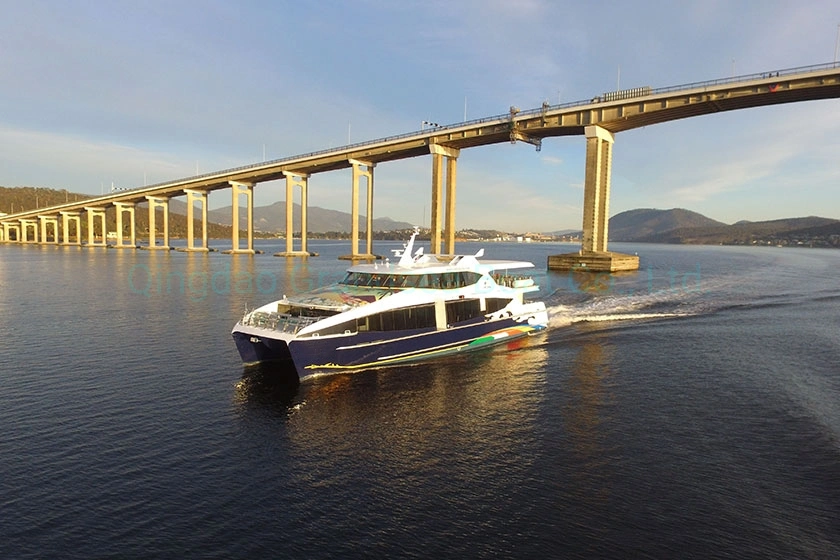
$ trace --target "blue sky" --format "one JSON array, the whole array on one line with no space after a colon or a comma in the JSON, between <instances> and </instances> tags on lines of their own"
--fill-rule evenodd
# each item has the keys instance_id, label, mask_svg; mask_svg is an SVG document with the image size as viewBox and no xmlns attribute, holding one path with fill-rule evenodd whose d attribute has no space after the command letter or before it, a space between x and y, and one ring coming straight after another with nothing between
<instances>
[{"instance_id":1,"label":"blue sky","mask_svg":"<svg viewBox=\"0 0 840 560\"><path fill-rule=\"evenodd\" d=\"M0 185L49 187L99 195L114 185L129 188L262 161L279 158L420 129L423 120L446 124L506 113L511 104L524 109L590 98L605 91L644 86L659 87L834 61L840 8L836 0L791 1L615 2L568 2L547 0L301 1L0 1ZM744 110L695 118L619 133L614 147L611 214L634 208L687 208L724 222L815 215L840 219L840 99ZM546 139L541 152L522 142L464 150L458 161L458 227L499 228L517 232L580 228L585 149L583 137ZM431 158L417 158L379 165L375 171L375 214L418 224L429 219ZM310 177L310 205L350 211L350 170ZM257 185L256 204L268 204L284 198L283 181ZM213 208L230 204L227 190L211 194Z\"/></svg>"}]
</instances>

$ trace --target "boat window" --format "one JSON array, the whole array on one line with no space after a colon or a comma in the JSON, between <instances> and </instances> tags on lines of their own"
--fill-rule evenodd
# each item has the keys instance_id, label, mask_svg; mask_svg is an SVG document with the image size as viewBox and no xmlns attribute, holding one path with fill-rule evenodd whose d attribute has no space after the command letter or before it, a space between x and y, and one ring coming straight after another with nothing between
<instances>
[{"instance_id":1,"label":"boat window","mask_svg":"<svg viewBox=\"0 0 840 560\"><path fill-rule=\"evenodd\" d=\"M338 311L331 309L323 309L301 306L288 306L286 312L293 317L326 317L336 315ZM278 310L281 308L278 305Z\"/></svg>"},{"instance_id":2,"label":"boat window","mask_svg":"<svg viewBox=\"0 0 840 560\"><path fill-rule=\"evenodd\" d=\"M486 313L493 313L507 306L512 300L508 298L486 298Z\"/></svg>"},{"instance_id":3,"label":"boat window","mask_svg":"<svg viewBox=\"0 0 840 560\"><path fill-rule=\"evenodd\" d=\"M346 332L393 331L423 329L436 327L435 307L433 303L401 309L391 310L363 317L318 330L315 334L322 336L341 334Z\"/></svg>"},{"instance_id":4,"label":"boat window","mask_svg":"<svg viewBox=\"0 0 840 560\"><path fill-rule=\"evenodd\" d=\"M436 327L434 303L406 308L386 311L358 319L358 328L359 332L368 331L393 331L432 328Z\"/></svg>"},{"instance_id":5,"label":"boat window","mask_svg":"<svg viewBox=\"0 0 840 560\"><path fill-rule=\"evenodd\" d=\"M451 289L459 287L458 285L459 279L459 273L456 272L452 273L445 273L441 274L441 287L444 289Z\"/></svg>"},{"instance_id":6,"label":"boat window","mask_svg":"<svg viewBox=\"0 0 840 560\"><path fill-rule=\"evenodd\" d=\"M348 285L365 287L394 288L398 289L405 288L416 287L420 276L416 275L388 274L357 272L349 272L341 282L341 284Z\"/></svg>"},{"instance_id":7,"label":"boat window","mask_svg":"<svg viewBox=\"0 0 840 560\"><path fill-rule=\"evenodd\" d=\"M417 286L419 288L429 288L438 289L440 286L440 281L439 274L425 274L420 276Z\"/></svg>"},{"instance_id":8,"label":"boat window","mask_svg":"<svg viewBox=\"0 0 840 560\"><path fill-rule=\"evenodd\" d=\"M481 276L480 274L473 272L460 272L459 274L460 286L469 286L475 284L480 280Z\"/></svg>"},{"instance_id":9,"label":"boat window","mask_svg":"<svg viewBox=\"0 0 840 560\"><path fill-rule=\"evenodd\" d=\"M452 289L469 286L477 283L482 276L474 272L461 271L453 272L422 274L385 274L361 272L348 272L340 284L367 287L392 288L400 289L411 288Z\"/></svg>"},{"instance_id":10,"label":"boat window","mask_svg":"<svg viewBox=\"0 0 840 560\"><path fill-rule=\"evenodd\" d=\"M460 299L446 302L446 315L448 324L454 324L469 320L478 317L483 316L480 306L480 299Z\"/></svg>"},{"instance_id":11,"label":"boat window","mask_svg":"<svg viewBox=\"0 0 840 560\"><path fill-rule=\"evenodd\" d=\"M348 272L345 278L341 282L341 284L350 285L366 285L369 280L368 274L357 272Z\"/></svg>"},{"instance_id":12,"label":"boat window","mask_svg":"<svg viewBox=\"0 0 840 560\"><path fill-rule=\"evenodd\" d=\"M410 288L417 287L420 276L418 275L402 275L400 279L399 283L397 287L404 288Z\"/></svg>"},{"instance_id":13,"label":"boat window","mask_svg":"<svg viewBox=\"0 0 840 560\"><path fill-rule=\"evenodd\" d=\"M435 273L420 275L416 287L420 288L443 289L454 289L469 286L477 283L481 277L481 275L473 272L464 271L458 272Z\"/></svg>"}]
</instances>

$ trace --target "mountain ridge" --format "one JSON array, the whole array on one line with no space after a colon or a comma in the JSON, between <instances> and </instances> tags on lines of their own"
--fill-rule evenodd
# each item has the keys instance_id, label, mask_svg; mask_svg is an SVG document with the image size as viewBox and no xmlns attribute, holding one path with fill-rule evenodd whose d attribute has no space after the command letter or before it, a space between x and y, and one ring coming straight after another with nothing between
<instances>
[{"instance_id":1,"label":"mountain ridge","mask_svg":"<svg viewBox=\"0 0 840 560\"><path fill-rule=\"evenodd\" d=\"M742 220L730 225L706 217L701 214L683 209L660 210L656 209L637 209L616 214L610 221L610 241L681 244L716 244L741 245L750 244L813 245L816 239L820 246L840 246L840 220L813 216L757 221Z\"/></svg>"}]
</instances>

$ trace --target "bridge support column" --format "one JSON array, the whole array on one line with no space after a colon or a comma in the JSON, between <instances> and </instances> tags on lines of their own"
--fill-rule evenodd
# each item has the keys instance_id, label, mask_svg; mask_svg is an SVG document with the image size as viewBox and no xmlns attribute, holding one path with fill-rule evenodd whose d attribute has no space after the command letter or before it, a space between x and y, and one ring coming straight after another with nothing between
<instances>
[{"instance_id":1,"label":"bridge support column","mask_svg":"<svg viewBox=\"0 0 840 560\"><path fill-rule=\"evenodd\" d=\"M62 240L61 245L81 245L81 221L79 212L71 211L62 211L60 212L62 223ZM70 242L70 224L71 220L75 225L75 242Z\"/></svg>"},{"instance_id":2,"label":"bridge support column","mask_svg":"<svg viewBox=\"0 0 840 560\"><path fill-rule=\"evenodd\" d=\"M635 270L639 268L639 256L611 252L607 250L609 214L609 202L613 137L612 133L598 126L586 126L585 133L587 140L583 214L583 233L581 250L577 253L548 256L548 269L603 272Z\"/></svg>"},{"instance_id":3,"label":"bridge support column","mask_svg":"<svg viewBox=\"0 0 840 560\"><path fill-rule=\"evenodd\" d=\"M608 223L609 217L608 213L610 189L612 149L614 138L610 132L597 126L590 126L585 129L587 142L584 197L582 251L587 252L607 252Z\"/></svg>"},{"instance_id":4,"label":"bridge support column","mask_svg":"<svg viewBox=\"0 0 840 560\"><path fill-rule=\"evenodd\" d=\"M26 243L38 243L38 224L35 220L31 219L20 219L21 227L21 242ZM30 226L32 229L32 238L30 241L28 234Z\"/></svg>"},{"instance_id":5,"label":"bridge support column","mask_svg":"<svg viewBox=\"0 0 840 560\"><path fill-rule=\"evenodd\" d=\"M58 219L54 216L38 216L40 223L41 236L40 234L41 243L47 243L48 233L48 226L53 225L53 244L59 244L58 225Z\"/></svg>"},{"instance_id":6,"label":"bridge support column","mask_svg":"<svg viewBox=\"0 0 840 560\"><path fill-rule=\"evenodd\" d=\"M374 173L374 163L361 161L351 159L352 173L351 218L351 254L338 257L345 260L368 259L375 259L378 257L372 253L372 236ZM366 250L364 254L358 253L359 231L359 183L363 177L367 182L367 193L366 240Z\"/></svg>"},{"instance_id":7,"label":"bridge support column","mask_svg":"<svg viewBox=\"0 0 840 560\"><path fill-rule=\"evenodd\" d=\"M103 208L97 207L85 207L85 211L87 212L88 236L88 241L87 245L91 247L105 247L107 244L107 231L105 211ZM102 240L97 243L95 233L97 219L100 223Z\"/></svg>"},{"instance_id":8,"label":"bridge support column","mask_svg":"<svg viewBox=\"0 0 840 560\"><path fill-rule=\"evenodd\" d=\"M2 223L2 227L0 227L0 242L4 242L8 241L9 232L8 225L7 223Z\"/></svg>"},{"instance_id":9,"label":"bridge support column","mask_svg":"<svg viewBox=\"0 0 840 560\"><path fill-rule=\"evenodd\" d=\"M286 247L284 252L277 252L274 256L286 257L303 256L310 256L307 247L307 236L308 224L307 220L308 200L308 175L285 171L283 173L286 179ZM294 189L298 185L301 190L300 200L301 214L300 226L301 224L301 246L299 251L294 251L294 222L293 218L294 206L293 202L294 194Z\"/></svg>"},{"instance_id":10,"label":"bridge support column","mask_svg":"<svg viewBox=\"0 0 840 560\"><path fill-rule=\"evenodd\" d=\"M442 219L444 200L443 192L444 158L446 158L446 202L445 225L443 229L446 234L446 241L445 250L446 254L455 254L455 235L456 179L457 159L461 150L431 143L430 150L432 157L432 190L431 213L431 243L430 252L438 255L441 251L442 237Z\"/></svg>"},{"instance_id":11,"label":"bridge support column","mask_svg":"<svg viewBox=\"0 0 840 560\"><path fill-rule=\"evenodd\" d=\"M7 242L20 242L20 228L19 223L7 222L3 222L2 225L2 241ZM11 234L14 232L14 235Z\"/></svg>"},{"instance_id":12,"label":"bridge support column","mask_svg":"<svg viewBox=\"0 0 840 560\"><path fill-rule=\"evenodd\" d=\"M116 209L116 248L136 248L136 230L135 207L135 203L131 202L115 202L114 205ZM123 225L123 213L128 213L129 217L129 245L124 244Z\"/></svg>"},{"instance_id":13,"label":"bridge support column","mask_svg":"<svg viewBox=\"0 0 840 560\"><path fill-rule=\"evenodd\" d=\"M168 206L169 198L157 196L147 195L146 198L149 205L149 243L148 248L153 250L158 249L167 250L171 250L169 243L169 225ZM163 243L160 247L156 243L156 211L159 206L163 211Z\"/></svg>"},{"instance_id":14,"label":"bridge support column","mask_svg":"<svg viewBox=\"0 0 840 560\"><path fill-rule=\"evenodd\" d=\"M209 251L208 240L208 196L207 191L184 189L187 196L187 246L186 250L190 252L204 252ZM201 215L202 241L199 247L195 246L194 216L195 208L195 202L201 202Z\"/></svg>"},{"instance_id":15,"label":"bridge support column","mask_svg":"<svg viewBox=\"0 0 840 560\"><path fill-rule=\"evenodd\" d=\"M229 181L232 188L232 249L229 253L235 253L254 254L253 241L253 184ZM240 248L240 233L239 198L241 194L246 196L246 206L247 246L244 250Z\"/></svg>"},{"instance_id":16,"label":"bridge support column","mask_svg":"<svg viewBox=\"0 0 840 560\"><path fill-rule=\"evenodd\" d=\"M20 238L20 224L19 222L16 224L7 224L9 231L6 237L6 241L12 241L12 232L14 232L14 239L16 243L20 243L21 239Z\"/></svg>"}]
</instances>

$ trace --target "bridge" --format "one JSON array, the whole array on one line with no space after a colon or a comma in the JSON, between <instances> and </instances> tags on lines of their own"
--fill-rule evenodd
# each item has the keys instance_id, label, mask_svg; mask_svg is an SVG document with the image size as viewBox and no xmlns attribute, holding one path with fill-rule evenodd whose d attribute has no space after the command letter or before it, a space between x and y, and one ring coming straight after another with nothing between
<instances>
[{"instance_id":1,"label":"bridge","mask_svg":"<svg viewBox=\"0 0 840 560\"><path fill-rule=\"evenodd\" d=\"M107 245L105 210L116 208L116 248L137 248L135 213L137 203L149 203L149 249L169 249L169 199L187 196L187 251L208 251L207 220L207 195L212 191L230 188L232 195L232 253L253 253L253 189L258 183L286 179L286 248L277 256L307 256L307 194L311 175L348 168L351 172L351 251L347 259L373 258L372 237L374 170L377 165L401 159L431 155L431 252L454 254L457 162L461 150L505 142L526 142L540 149L544 138L579 135L586 139L582 246L576 253L549 257L548 268L605 271L638 269L638 256L611 252L607 249L612 148L617 133L645 126L718 112L787 103L840 97L840 63L836 62L655 89L644 87L603 93L583 101L554 105L544 103L540 108L523 111L513 107L505 114L403 134L122 191L80 201L0 216L0 241L11 243L47 243L81 245L81 214L86 216L87 247L99 247ZM296 189L300 190L301 236L299 248L295 249L293 235L293 200ZM359 252L360 190L366 188L366 251ZM162 244L157 244L156 210L163 210ZM244 240L240 239L240 209L245 206ZM199 207L201 236L195 235L196 203ZM128 234L123 230L127 218Z\"/></svg>"}]
</instances>

